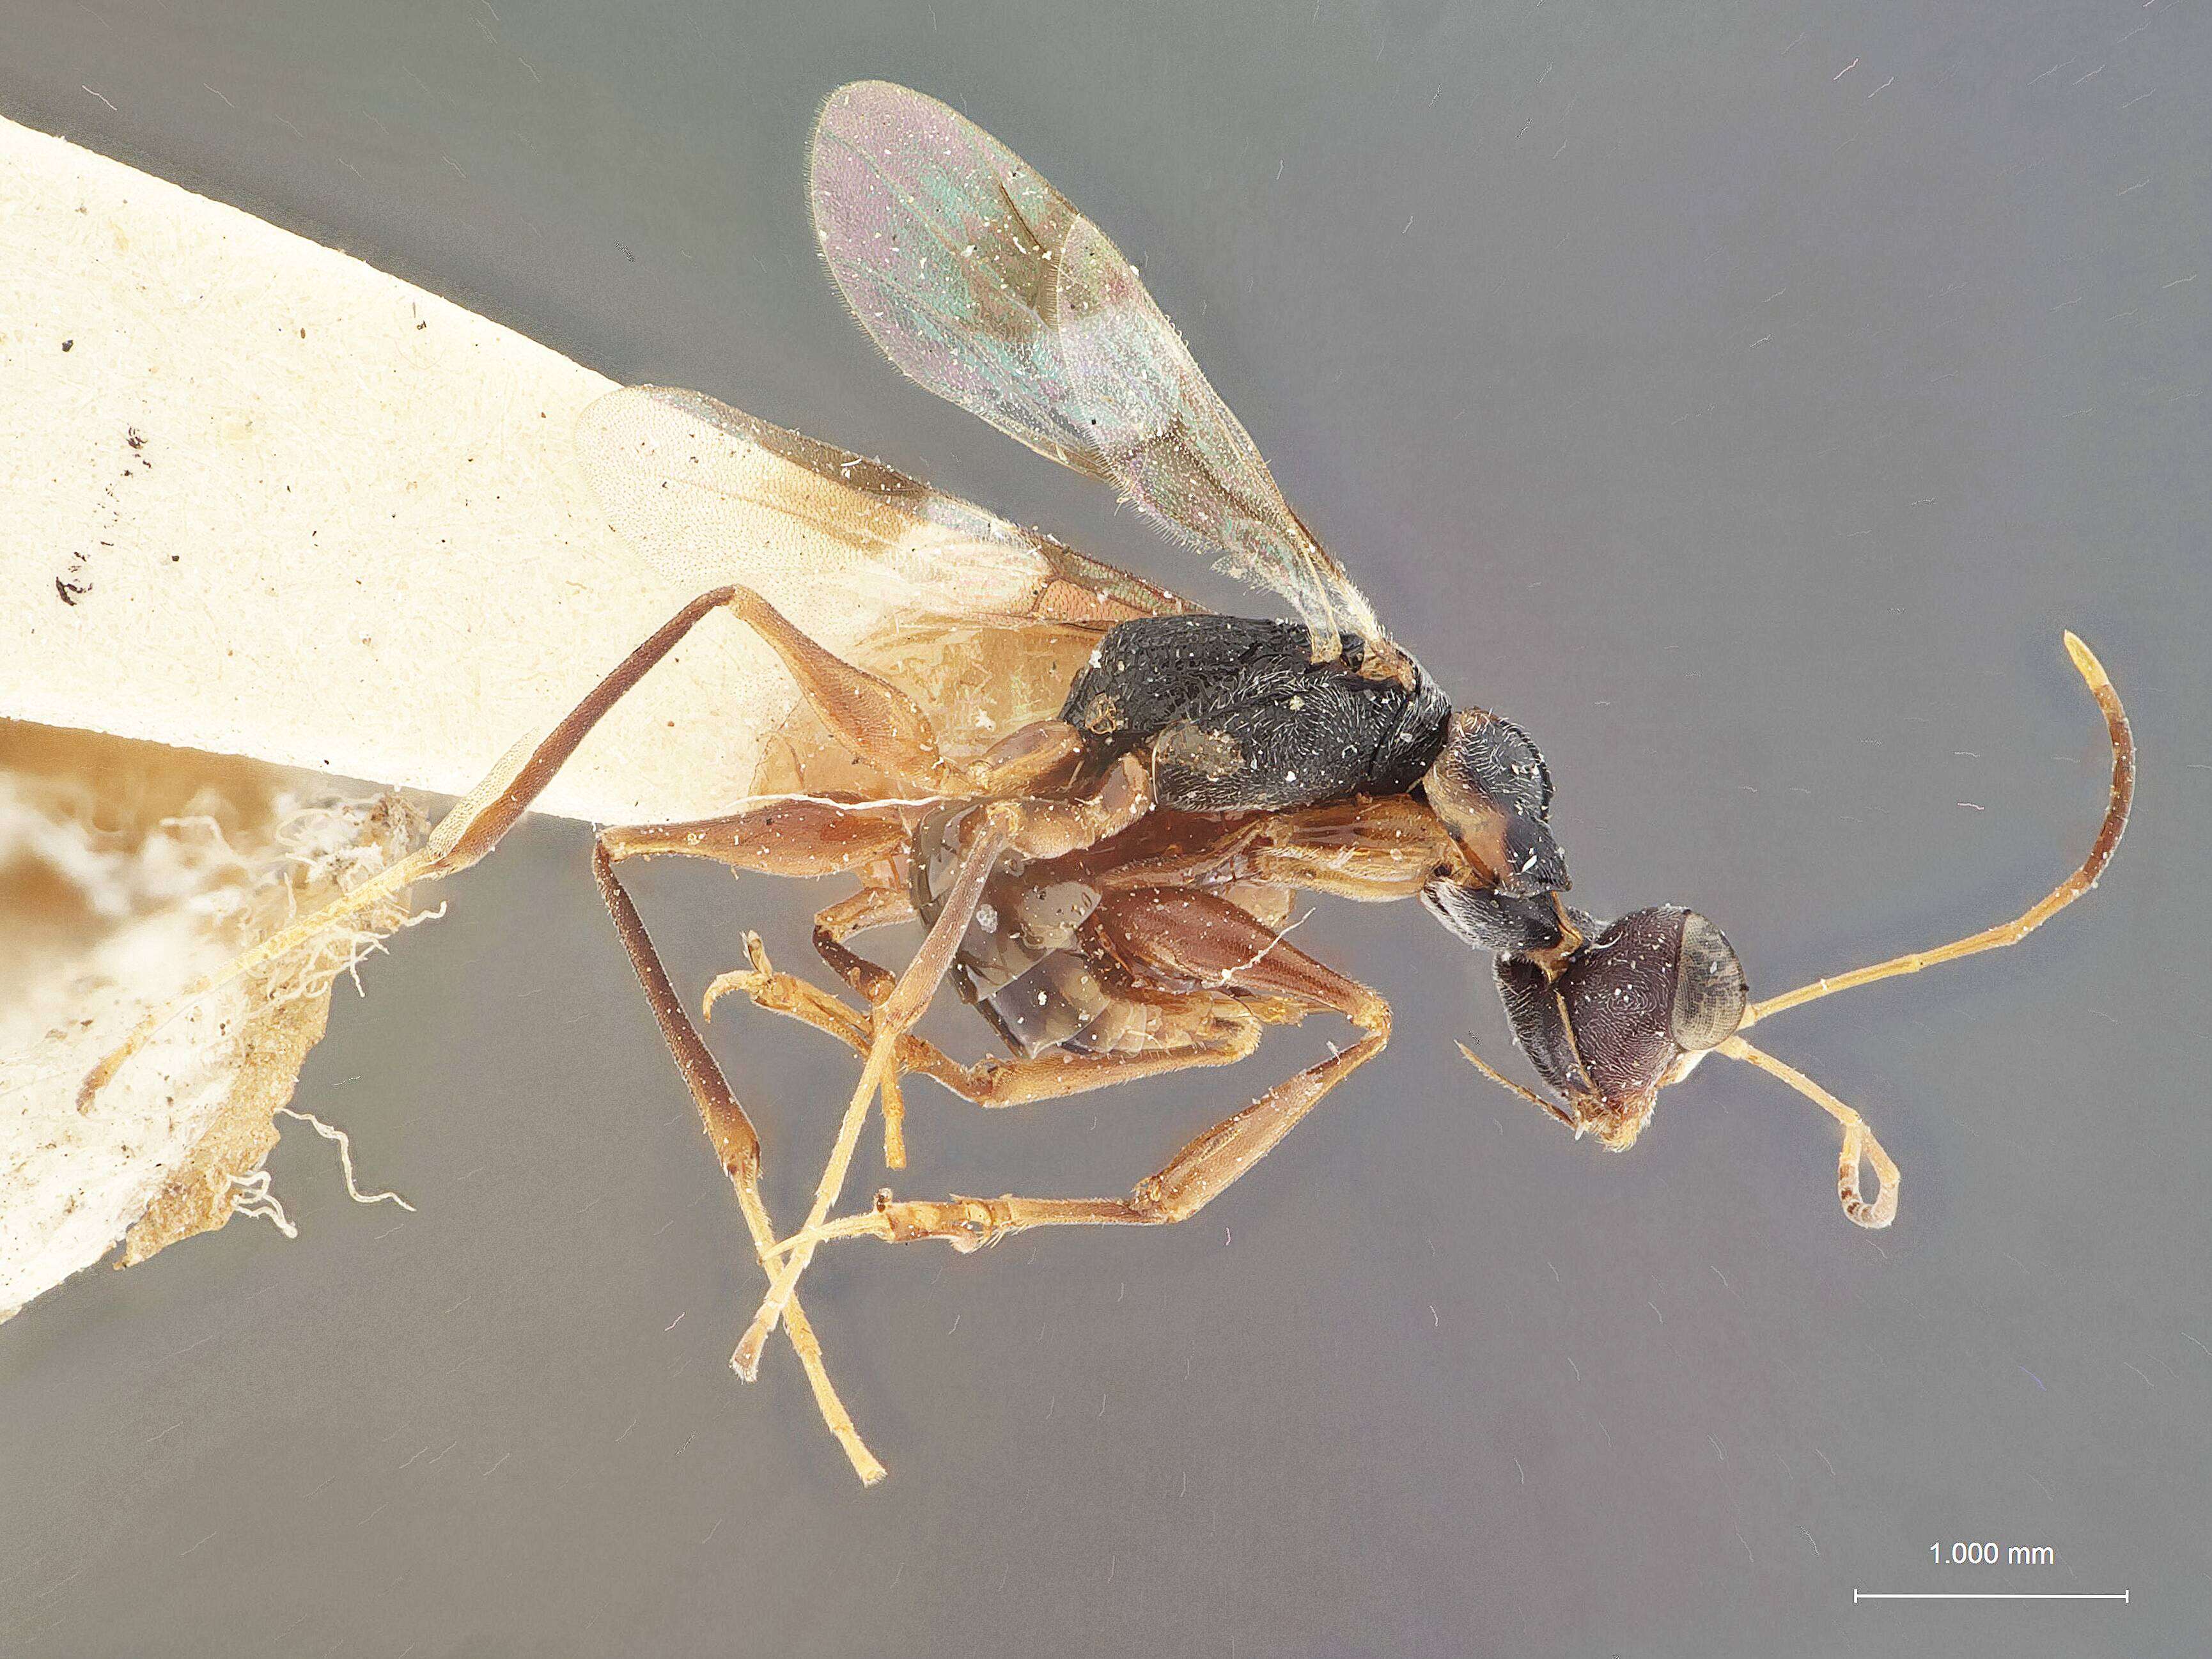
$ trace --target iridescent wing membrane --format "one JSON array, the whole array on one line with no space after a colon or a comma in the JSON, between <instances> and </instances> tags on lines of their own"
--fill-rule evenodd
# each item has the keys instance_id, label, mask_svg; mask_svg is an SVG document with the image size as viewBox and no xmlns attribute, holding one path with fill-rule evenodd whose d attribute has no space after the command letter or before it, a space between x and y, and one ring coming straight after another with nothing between
<instances>
[{"instance_id":1,"label":"iridescent wing membrane","mask_svg":"<svg viewBox=\"0 0 2212 1659\"><path fill-rule=\"evenodd\" d=\"M1224 569L1286 598L1311 629L1316 659L1336 656L1345 633L1378 641L1383 634L1366 599L1291 509L1247 431L1206 381L1181 337L1107 237L1014 153L943 104L895 84L870 82L846 86L828 100L813 136L810 190L817 235L830 269L854 314L887 356L912 379L1048 457L1109 483L1181 541L1215 553Z\"/></svg>"},{"instance_id":2,"label":"iridescent wing membrane","mask_svg":"<svg viewBox=\"0 0 2212 1659\"><path fill-rule=\"evenodd\" d=\"M696 392L639 386L611 392L587 407L577 422L577 454L608 521L668 580L692 594L734 582L757 591L815 639L908 690L945 731L988 743L1006 727L1055 714L1081 662L1104 629L1131 617L1189 608L1160 589L880 464L750 416ZM770 729L781 721L781 764L755 781L763 793L799 787L866 787L867 780L836 775L807 723L792 715L795 694L772 700Z\"/></svg>"}]
</instances>

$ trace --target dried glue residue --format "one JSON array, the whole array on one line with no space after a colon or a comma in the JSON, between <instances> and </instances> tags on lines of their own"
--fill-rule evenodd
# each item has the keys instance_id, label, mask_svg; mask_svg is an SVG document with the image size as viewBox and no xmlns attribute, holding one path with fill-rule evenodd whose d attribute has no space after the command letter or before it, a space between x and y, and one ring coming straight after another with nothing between
<instances>
[{"instance_id":1,"label":"dried glue residue","mask_svg":"<svg viewBox=\"0 0 2212 1659\"><path fill-rule=\"evenodd\" d=\"M222 988L186 1006L82 1112L76 1094L84 1075L143 1018L290 920L339 896L420 842L422 818L395 796L335 802L318 781L270 766L0 721L0 1317L124 1243L120 1265L135 1263L239 1212L281 1217L262 1168L306 1054L324 1030L331 982L408 916L398 903L277 963L271 973Z\"/></svg>"}]
</instances>

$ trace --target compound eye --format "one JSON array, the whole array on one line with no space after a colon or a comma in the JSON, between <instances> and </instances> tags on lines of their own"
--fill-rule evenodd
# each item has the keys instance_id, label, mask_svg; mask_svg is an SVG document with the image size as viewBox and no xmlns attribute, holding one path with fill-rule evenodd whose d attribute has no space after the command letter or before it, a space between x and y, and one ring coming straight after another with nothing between
<instances>
[{"instance_id":1,"label":"compound eye","mask_svg":"<svg viewBox=\"0 0 2212 1659\"><path fill-rule=\"evenodd\" d=\"M1735 1033L1741 1025L1747 1003L1747 982L1738 957L1719 928L1699 913L1682 912L1681 933L1670 1019L1673 1038L1686 1052L1698 1053L1712 1048Z\"/></svg>"}]
</instances>

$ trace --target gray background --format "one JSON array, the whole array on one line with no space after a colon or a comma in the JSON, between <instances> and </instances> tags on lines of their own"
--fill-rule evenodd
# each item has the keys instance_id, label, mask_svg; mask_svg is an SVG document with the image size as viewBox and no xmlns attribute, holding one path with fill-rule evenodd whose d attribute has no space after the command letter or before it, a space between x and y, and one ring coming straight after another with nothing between
<instances>
[{"instance_id":1,"label":"gray background","mask_svg":"<svg viewBox=\"0 0 2212 1659\"><path fill-rule=\"evenodd\" d=\"M271 1163L301 1240L245 1222L129 1274L90 1274L0 1331L0 1643L34 1653L2167 1653L2202 1644L2208 1620L2206 910L2208 186L2203 9L2160 3L1917 5L805 5L17 3L5 6L0 109L333 242L624 378L694 385L1179 580L1178 559L1097 493L899 381L845 318L811 246L799 179L811 109L840 81L889 75L956 101L1041 167L1127 248L1306 514L1444 684L1525 722L1552 760L1579 896L1602 911L1673 898L1719 918L1767 992L2010 915L2080 855L2103 803L2101 729L2057 647L2069 624L2101 650L2134 709L2146 767L2137 820L2104 889L2021 950L1820 1006L1761 1036L1870 1114L1908 1178L1897 1227L1869 1237L1836 1212L1829 1123L1771 1083L1718 1060L1665 1100L1642 1146L1612 1158L1480 1083L1449 1039L1506 1048L1486 970L1415 911L1324 904L1302 938L1398 1000L1394 1048L1202 1218L1161 1233L1025 1237L979 1258L852 1245L823 1258L808 1291L836 1372L894 1479L854 1485L781 1348L749 1391L724 1366L758 1289L738 1222L592 892L579 826L530 827L341 1006L302 1092L422 1213L347 1206L324 1143L295 1133ZM1280 1036L1240 1073L989 1118L916 1089L908 1190L1113 1192L1334 1033ZM811 1035L753 1017L715 1033L767 1134L777 1212L799 1210L852 1067ZM641 900L689 987L731 962L745 922L795 959L812 892L670 867L641 880ZM2132 1603L1852 1603L1853 1589L2131 1591ZM2055 1568L1935 1571L1930 1542L2054 1545Z\"/></svg>"}]
</instances>

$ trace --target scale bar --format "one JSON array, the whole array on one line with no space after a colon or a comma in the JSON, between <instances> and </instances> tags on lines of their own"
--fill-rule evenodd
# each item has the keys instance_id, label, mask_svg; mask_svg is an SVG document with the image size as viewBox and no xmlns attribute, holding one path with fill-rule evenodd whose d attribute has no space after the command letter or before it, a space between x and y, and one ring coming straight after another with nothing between
<instances>
[{"instance_id":1,"label":"scale bar","mask_svg":"<svg viewBox=\"0 0 2212 1659\"><path fill-rule=\"evenodd\" d=\"M1865 1592L1854 1588L1853 1602L1875 1600L1949 1600L1954 1599L2046 1601L2113 1601L2128 1604L2131 1592L2100 1593L1964 1592Z\"/></svg>"}]
</instances>

